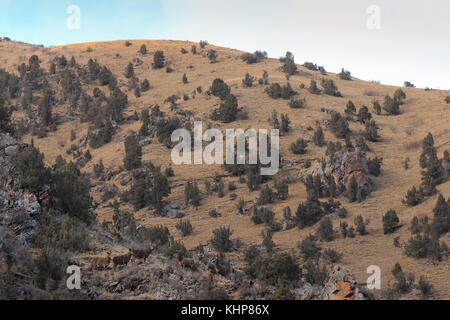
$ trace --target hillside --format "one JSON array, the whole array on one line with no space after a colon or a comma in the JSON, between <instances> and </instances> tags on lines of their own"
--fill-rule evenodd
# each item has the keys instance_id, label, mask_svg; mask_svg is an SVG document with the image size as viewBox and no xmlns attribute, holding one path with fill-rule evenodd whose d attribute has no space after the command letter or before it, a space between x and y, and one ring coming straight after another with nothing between
<instances>
[{"instance_id":1,"label":"hillside","mask_svg":"<svg viewBox=\"0 0 450 320\"><path fill-rule=\"evenodd\" d=\"M283 220L283 209L289 206L294 216L299 204L307 200L306 186L298 177L321 165L321 159L325 158L326 147L319 147L312 142L318 124L322 124L326 141L339 141L345 146L345 140L336 138L329 128L329 122L334 111L344 115L348 101L352 100L357 110L366 105L379 128L379 142L366 141L369 147L368 158L382 158L381 175L370 177L373 182L373 190L364 201L350 203L344 194L336 198L349 213L344 219L336 213L329 215L336 231L342 221L352 227L358 214L370 222L365 237L357 234L355 238L338 237L330 242L319 242L320 247L334 249L344 255L340 265L353 271L359 283L365 283L368 277L366 270L371 264L381 267L383 289L395 281L391 272L398 261L404 271L414 273L417 279L423 275L435 287L435 299L450 299L449 262L446 258L437 263L430 263L428 258L418 259L406 256L404 246L412 235L408 229L414 216L427 216L432 219L439 192L447 200L450 196L450 180L438 185L438 193L426 198L422 204L410 207L402 203L408 190L421 184L421 168L419 164L423 140L429 132L433 135L438 157L442 160L445 150L450 150L450 105L444 101L450 92L407 87L401 89L406 95L398 115L376 114L371 106L376 99L382 106L386 95L392 96L400 88L356 79L343 80L336 74L311 70L299 64L296 73L287 78L278 59L263 58L257 63L249 64L241 59L242 51L208 45L203 49L194 42L134 40L127 45L125 41L91 43L47 48L9 41L0 41L0 68L17 75L21 63L27 64L32 55L39 56L40 66L46 74L57 57L74 58L78 66L87 66L90 58L108 68L117 79L117 87L128 96L128 103L122 112L124 121L114 124L115 130L111 141L98 148L81 143L93 122L81 120L83 111L79 108L74 110L69 101L61 98L59 76L64 70L58 66L55 74L47 76L49 83L57 97L52 109L53 117L58 114L58 122L53 131L49 128L42 138L25 130L21 139L29 144L33 143L45 156L45 162L53 166L60 155L67 161L74 161L78 158L66 152L74 144L74 153L90 151L92 158L79 169L88 175L93 183L91 191L94 201L94 212L100 222L113 222L114 209L111 204L116 200L120 203L120 210L131 212L138 224L147 227L162 225L167 227L176 240L182 240L188 250L208 243L214 229L228 225L233 231L233 239L239 238L243 246L261 243L264 224L256 225L251 220L252 209L260 195L260 190L250 192L248 186L219 165L171 165L171 150L159 142L157 136L140 137L143 162L149 161L163 170L171 166L175 175L170 180L171 192L167 198L168 203L179 205L193 227L192 235L182 237L176 226L180 219L158 216L150 205L137 211L120 197L131 185L123 180L132 179L124 168L125 138L133 131L137 133L141 127L141 111L158 105L163 113L171 117L178 116L185 124L201 118L205 129L208 124L224 132L228 129L237 128L271 129L272 125L268 121L274 109L279 115L287 114L290 120L290 130L280 138L280 149L283 161L279 176L290 177L288 198L269 204L277 221ZM248 116L229 123L210 120L211 111L220 106L220 99L207 93L216 78L223 79L238 100L239 106ZM319 223L302 229L296 228L273 233L273 240L279 250L299 255L298 243L317 230ZM36 124L31 115L37 113L41 95L37 89L27 112L21 105L21 95L7 100L12 105L17 105L12 116L13 120L31 128ZM265 91L272 83L289 84L297 94L294 99L306 99L305 107L296 109L289 107L289 100L271 98ZM147 78L151 88L137 97L124 74L129 62L133 63L135 77L142 81ZM343 97L308 92L311 80L315 80L320 88L322 79L332 79ZM190 181L199 183L201 198L199 207L185 206L185 184ZM395 210L403 226L392 234L384 235L382 217L390 209ZM89 256L102 255L106 250L127 253L127 245L115 243L103 248L100 241L93 251L81 254L77 257L86 262ZM357 111L349 122L350 138L354 145L365 126L356 120ZM225 196L221 198L214 192L207 193L205 181L214 186L216 175L222 176L225 188ZM93 166L101 161L111 175L106 184L95 176ZM300 138L309 141L305 155L295 155L290 149L291 144ZM82 81L82 91L92 97L94 88L99 87L109 97L109 88L92 81L88 83ZM152 68L155 51L164 51L166 66L160 69ZM243 87L242 82L247 73L257 78L253 87ZM105 185L117 190L106 202L102 198ZM240 198L244 200L247 214L239 215L235 211ZM242 264L242 250L231 254L237 265ZM211 63L207 56L210 49L217 52L217 63ZM265 70L268 74L269 85L257 84ZM407 299L418 298L417 291L401 297ZM450 236L447 232L440 240L449 244ZM233 182L238 189L228 191L228 182ZM180 97L172 104L166 99L173 95ZM220 217L211 217L209 213L216 208ZM144 43L148 51L144 54L138 52ZM396 236L402 247L393 246ZM190 53L193 45L197 46L197 54ZM273 188L274 179L266 183ZM312 166L305 169L305 164L310 161ZM185 73L188 83L181 81ZM408 158L408 169L403 165Z\"/></svg>"}]
</instances>

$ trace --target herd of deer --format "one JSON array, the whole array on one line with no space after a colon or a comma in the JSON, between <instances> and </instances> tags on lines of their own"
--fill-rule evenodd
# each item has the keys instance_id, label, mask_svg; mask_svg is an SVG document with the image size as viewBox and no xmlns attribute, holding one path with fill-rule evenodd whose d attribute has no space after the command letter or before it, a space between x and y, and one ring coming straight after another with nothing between
<instances>
[{"instance_id":1,"label":"herd of deer","mask_svg":"<svg viewBox=\"0 0 450 320\"><path fill-rule=\"evenodd\" d=\"M105 270L109 268L111 261L113 262L113 267L122 266L128 265L132 258L139 260L146 260L154 249L150 247L146 249L129 249L129 252L126 254L115 256L111 258L111 252L108 251L106 257L95 257L91 258L91 270ZM194 264L194 259L186 258L181 261L181 266L185 268L193 268Z\"/></svg>"},{"instance_id":2,"label":"herd of deer","mask_svg":"<svg viewBox=\"0 0 450 320\"><path fill-rule=\"evenodd\" d=\"M129 249L129 252L126 254L115 256L111 258L111 252L107 252L107 257L95 257L91 258L91 270L107 270L112 260L114 268L118 266L123 266L128 264L132 258L146 260L152 251L152 248L148 248L146 249Z\"/></svg>"}]
</instances>

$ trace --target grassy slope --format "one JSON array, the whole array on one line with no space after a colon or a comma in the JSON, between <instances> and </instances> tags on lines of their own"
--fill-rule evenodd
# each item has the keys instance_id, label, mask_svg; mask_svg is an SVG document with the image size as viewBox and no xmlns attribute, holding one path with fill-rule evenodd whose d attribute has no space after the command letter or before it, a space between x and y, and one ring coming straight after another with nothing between
<instances>
[{"instance_id":1,"label":"grassy slope","mask_svg":"<svg viewBox=\"0 0 450 320\"><path fill-rule=\"evenodd\" d=\"M132 114L154 104L159 104L163 111L169 112L169 105L162 102L171 94L190 94L200 85L206 90L215 78L220 77L232 86L232 92L238 97L240 105L245 107L249 115L249 120L226 125L217 124L223 129L231 127L248 128L269 128L267 120L274 108L279 114L288 113L293 131L281 139L281 150L286 159L302 162L307 159L318 160L326 150L310 145L306 156L294 156L288 149L292 141L310 134L306 129L309 125L314 127L315 121L326 116L319 109L323 107L343 112L348 99L352 100L358 108L362 105L370 106L374 98L383 101L384 95L393 93L397 88L358 80L342 81L334 74L328 74L334 81L345 98L336 98L324 95L312 95L305 90L298 89L301 82L308 86L311 78L319 81L322 77L319 72L312 72L300 66L301 74L290 78L291 86L307 99L307 108L298 110L290 109L285 100L271 100L264 92L264 86L244 90L241 86L241 80L247 72L259 78L266 69L269 73L271 82L286 83L285 75L279 71L280 62L272 59L253 65L248 65L237 58L243 52L217 47L220 62L211 65L207 58L200 55L180 54L181 47L189 50L193 43L176 41L133 41L133 46L125 47L124 41L92 43L50 48L33 47L25 44L0 42L0 66L12 72L33 54L39 55L43 68L48 68L50 59L63 54L69 59L73 55L79 64L86 64L89 58L94 58L111 69L123 84L127 83L123 73L126 66L136 56L145 62L135 70L140 81L148 77L152 88L138 99L129 91L130 106L125 113ZM423 274L430 279L442 298L450 298L449 263L445 262L437 266L428 265L425 260L416 260L406 257L400 249L393 247L393 239L399 235L403 244L410 236L406 226L393 235L383 236L381 217L389 209L395 209L399 215L401 222L408 225L414 215L431 215L436 201L436 196L413 209L405 206L400 202L409 188L420 183L420 169L418 162L420 146L407 147L422 140L428 132L433 133L440 157L445 149L450 149L450 111L444 100L449 91L426 91L422 89L406 88L407 102L399 116L373 116L380 127L381 142L369 144L372 150L370 157L378 156L384 159L381 177L374 178L376 189L368 200L360 204L350 204L344 199L339 199L349 212L348 224L353 225L353 220L359 213L372 221L368 228L370 235L353 239L340 239L322 246L334 248L344 253L344 265L355 272L359 281L364 283L367 277L366 268L370 265L381 266L383 286L392 280L391 271L396 261L400 262L404 269L419 276ZM183 240L188 247L194 247L200 242L204 243L210 238L212 230L221 225L231 225L235 235L247 243L260 243L262 227L253 225L249 217L239 217L233 214L236 203L229 200L228 194L220 200L215 196L204 199L199 210L188 209L189 218L194 226L194 234ZM74 129L78 137L87 133L88 124L81 124L77 120L62 125L45 139L35 140L35 144L46 156L47 161L51 162L60 154L65 156L65 151L70 145L70 130ZM183 186L186 180L208 181L215 172L223 173L221 167L209 166L183 166L174 168L176 176L171 181L175 187L169 199L183 204ZM113 142L97 150L91 150L93 158L85 169L91 173L93 164L102 159L106 167L115 168L121 166L124 153L124 144L119 142L120 133L115 135ZM297 229L274 234L274 240L278 246L284 249L296 248L297 243L316 228L312 227L301 231ZM279 219L285 206L290 206L294 213L299 203L306 199L305 187L300 183L290 185L290 197L287 201L274 203L273 208ZM193 111L206 122L210 111L220 102L215 98L208 100L201 94L196 99L181 103L182 107ZM165 168L170 160L170 151L156 142L144 148L144 160L149 160ZM163 223L168 226L173 234L179 236L175 229L176 220L164 218L149 218L150 212L142 209L135 217L146 225ZM175 72L169 74L162 70L154 70L150 68L153 57L152 52L162 49ZM250 194L246 186L237 183L238 189L235 193L244 198L249 205L259 196L257 192ZM112 214L112 209L99 209L98 214L102 219L109 220ZM216 206L220 206L221 218L210 218L207 213ZM140 122L122 125L122 132L139 129ZM438 187L447 199L450 195L450 181ZM136 54L141 44L146 44L150 53L143 57ZM410 158L410 169L405 171L402 164L406 157ZM351 128L356 132L363 129L359 124L351 123ZM190 83L184 85L181 80L183 73L187 74ZM291 170L292 177L301 171L303 167L299 166ZM334 227L338 227L340 219L333 216ZM326 132L326 139L336 140L330 133ZM367 96L369 91L376 96ZM56 112L65 112L62 107ZM449 234L444 239L449 243ZM27 136L25 140L30 141L31 137Z\"/></svg>"}]
</instances>

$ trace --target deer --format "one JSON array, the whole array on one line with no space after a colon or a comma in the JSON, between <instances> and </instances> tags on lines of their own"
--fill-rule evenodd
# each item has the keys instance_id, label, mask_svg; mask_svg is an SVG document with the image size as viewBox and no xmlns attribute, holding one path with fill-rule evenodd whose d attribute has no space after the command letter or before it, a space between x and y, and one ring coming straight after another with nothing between
<instances>
[{"instance_id":1,"label":"deer","mask_svg":"<svg viewBox=\"0 0 450 320\"><path fill-rule=\"evenodd\" d=\"M191 269L193 268L195 263L194 260L194 259L189 258L185 258L181 261L181 265L183 268L187 268Z\"/></svg>"},{"instance_id":2,"label":"deer","mask_svg":"<svg viewBox=\"0 0 450 320\"><path fill-rule=\"evenodd\" d=\"M146 249L131 249L132 254L134 258L139 259L141 259L146 260L152 251L152 248L150 247Z\"/></svg>"},{"instance_id":3,"label":"deer","mask_svg":"<svg viewBox=\"0 0 450 320\"><path fill-rule=\"evenodd\" d=\"M91 270L103 270L107 269L111 261L111 259L110 252L107 252L107 257L93 257L91 260Z\"/></svg>"},{"instance_id":4,"label":"deer","mask_svg":"<svg viewBox=\"0 0 450 320\"><path fill-rule=\"evenodd\" d=\"M129 262L132 256L131 248L127 254L126 254L113 257L113 261L114 267L115 268L118 266L127 265Z\"/></svg>"}]
</instances>

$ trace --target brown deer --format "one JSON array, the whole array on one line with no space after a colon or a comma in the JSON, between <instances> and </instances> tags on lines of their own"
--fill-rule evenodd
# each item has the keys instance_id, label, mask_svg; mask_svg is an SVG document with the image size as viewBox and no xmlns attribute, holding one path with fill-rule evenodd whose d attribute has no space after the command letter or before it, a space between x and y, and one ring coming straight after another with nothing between
<instances>
[{"instance_id":1,"label":"brown deer","mask_svg":"<svg viewBox=\"0 0 450 320\"><path fill-rule=\"evenodd\" d=\"M132 255L131 250L126 254L113 257L113 262L114 268L118 266L126 265L128 264L130 260Z\"/></svg>"},{"instance_id":2,"label":"brown deer","mask_svg":"<svg viewBox=\"0 0 450 320\"><path fill-rule=\"evenodd\" d=\"M193 268L195 263L194 260L194 259L189 258L185 258L181 261L181 265L183 268L187 268L191 269Z\"/></svg>"},{"instance_id":3,"label":"brown deer","mask_svg":"<svg viewBox=\"0 0 450 320\"><path fill-rule=\"evenodd\" d=\"M131 249L132 254L134 258L139 259L147 259L151 252L152 252L152 247L145 249Z\"/></svg>"},{"instance_id":4,"label":"brown deer","mask_svg":"<svg viewBox=\"0 0 450 320\"><path fill-rule=\"evenodd\" d=\"M107 257L92 257L91 262L91 270L103 270L107 269L111 261L111 259L110 252L107 252Z\"/></svg>"}]
</instances>

